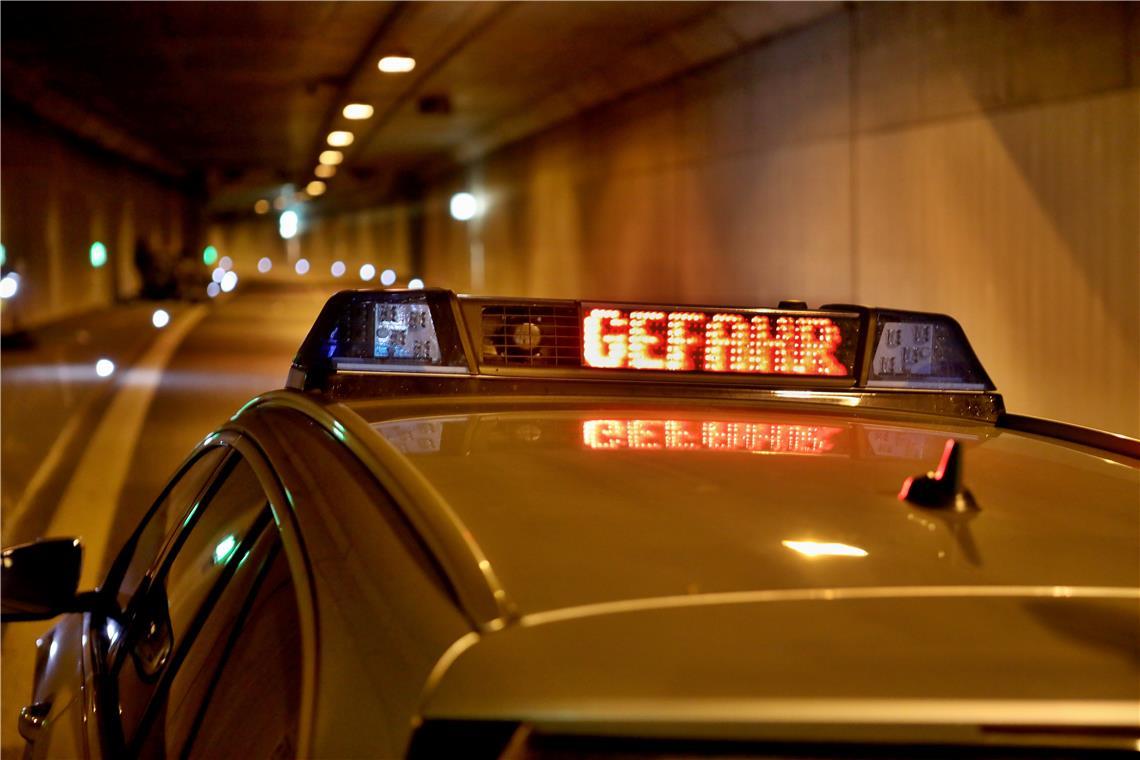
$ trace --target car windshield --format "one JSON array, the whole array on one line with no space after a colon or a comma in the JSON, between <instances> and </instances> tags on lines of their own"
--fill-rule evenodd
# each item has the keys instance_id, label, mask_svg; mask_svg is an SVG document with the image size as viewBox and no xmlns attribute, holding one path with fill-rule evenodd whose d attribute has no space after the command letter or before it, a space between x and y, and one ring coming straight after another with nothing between
<instances>
[{"instance_id":1,"label":"car windshield","mask_svg":"<svg viewBox=\"0 0 1140 760\"><path fill-rule=\"evenodd\" d=\"M1023 585L1046 586L1134 586L1140 561L1133 536L1119 527L1132 524L1140 473L1083 451L978 424L936 419L907 423L799 412L611 407L422 417L374 422L374 429L401 452L449 503L483 549L506 588L524 613L611 601L692 594L855 587ZM968 513L915 507L896 498L904 479L935 469L948 438L962 442L966 484L980 507Z\"/></svg>"}]
</instances>

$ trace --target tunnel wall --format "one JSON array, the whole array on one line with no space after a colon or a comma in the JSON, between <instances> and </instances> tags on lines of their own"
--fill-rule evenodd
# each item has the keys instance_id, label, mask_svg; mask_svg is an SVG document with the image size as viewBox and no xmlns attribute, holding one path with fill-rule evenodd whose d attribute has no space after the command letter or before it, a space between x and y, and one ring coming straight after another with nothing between
<instances>
[{"instance_id":1,"label":"tunnel wall","mask_svg":"<svg viewBox=\"0 0 1140 760\"><path fill-rule=\"evenodd\" d=\"M0 126L0 241L5 246L7 265L21 276L19 294L3 304L3 331L29 327L111 304L115 299L136 295L141 282L133 258L137 238L144 238L161 259L170 263L182 248L192 208L185 194L171 183L65 134L7 105ZM104 243L108 252L108 262L98 270L90 265L90 247L95 240Z\"/></svg>"},{"instance_id":2,"label":"tunnel wall","mask_svg":"<svg viewBox=\"0 0 1140 760\"><path fill-rule=\"evenodd\" d=\"M861 4L631 98L608 105L485 157L458 176L431 186L424 213L427 282L480 292L739 304L771 304L782 298L866 303L947 312L960 320L1011 409L1140 436L1140 13L1130 4ZM487 198L484 218L466 225L448 218L449 194L473 187ZM483 244L486 274L481 284L471 276L471 242Z\"/></svg>"}]
</instances>

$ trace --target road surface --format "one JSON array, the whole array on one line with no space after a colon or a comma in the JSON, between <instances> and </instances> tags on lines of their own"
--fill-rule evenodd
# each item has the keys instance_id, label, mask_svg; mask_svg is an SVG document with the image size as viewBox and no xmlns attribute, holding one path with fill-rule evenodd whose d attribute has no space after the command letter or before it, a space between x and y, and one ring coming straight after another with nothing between
<instances>
[{"instance_id":1,"label":"road surface","mask_svg":"<svg viewBox=\"0 0 1140 760\"><path fill-rule=\"evenodd\" d=\"M84 542L83 586L96 586L119 548L192 447L258 392L281 387L294 354L330 289L251 285L221 300L197 304L139 302L72 319L33 333L30 346L6 342L0 360L0 513L5 547L44 536L80 536ZM3 759L19 757L24 744L15 727L18 710L30 697L34 640L51 622L4 625L2 648L0 739ZM171 314L170 323L159 330L152 325L152 313L160 306ZM95 370L98 359L110 359L116 366L110 377L100 377Z\"/></svg>"}]
</instances>

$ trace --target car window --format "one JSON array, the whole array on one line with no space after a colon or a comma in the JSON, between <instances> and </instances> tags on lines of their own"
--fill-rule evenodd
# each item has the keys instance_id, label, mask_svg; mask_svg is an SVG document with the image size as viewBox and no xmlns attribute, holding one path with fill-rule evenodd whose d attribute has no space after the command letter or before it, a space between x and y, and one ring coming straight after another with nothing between
<instances>
[{"instance_id":1,"label":"car window","mask_svg":"<svg viewBox=\"0 0 1140 760\"><path fill-rule=\"evenodd\" d=\"M243 546L232 576L222 589L197 634L180 660L172 665L168 687L153 700L139 733L145 737L140 742L139 756L177 756L195 727L199 711L215 682L215 675L226 652L226 645L254 590L281 544L277 532L271 527L261 531L252 545Z\"/></svg>"},{"instance_id":2,"label":"car window","mask_svg":"<svg viewBox=\"0 0 1140 760\"><path fill-rule=\"evenodd\" d=\"M235 456L226 463L226 468L183 522L185 526L176 534L159 566L147 571L151 581L131 600L127 615L128 632L115 663L119 713L125 742L131 739L161 679L170 676L164 672L193 639L212 603L211 596L219 593L269 517L266 497L252 469L244 459Z\"/></svg>"},{"instance_id":3,"label":"car window","mask_svg":"<svg viewBox=\"0 0 1140 760\"><path fill-rule=\"evenodd\" d=\"M124 609L177 525L184 519L209 479L221 462L227 449L219 446L206 450L177 477L160 498L117 560L107 581L117 587L116 596L120 609Z\"/></svg>"},{"instance_id":4,"label":"car window","mask_svg":"<svg viewBox=\"0 0 1140 760\"><path fill-rule=\"evenodd\" d=\"M195 758L239 757L273 758L296 757L299 718L302 658L297 594L284 553L278 549L274 552L252 598L225 645L211 688L188 735L191 742L181 747L180 756ZM179 747L168 745L168 755Z\"/></svg>"}]
</instances>

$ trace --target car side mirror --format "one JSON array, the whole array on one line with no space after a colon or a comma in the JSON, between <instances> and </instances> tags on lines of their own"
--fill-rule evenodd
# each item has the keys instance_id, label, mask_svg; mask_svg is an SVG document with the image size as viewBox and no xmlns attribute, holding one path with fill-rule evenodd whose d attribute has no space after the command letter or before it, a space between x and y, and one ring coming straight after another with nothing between
<instances>
[{"instance_id":1,"label":"car side mirror","mask_svg":"<svg viewBox=\"0 0 1140 760\"><path fill-rule=\"evenodd\" d=\"M45 539L4 549L0 555L0 618L5 622L44 620L66 612L75 611L84 605L77 593L82 559L82 547L79 539L66 538L62 539Z\"/></svg>"}]
</instances>

